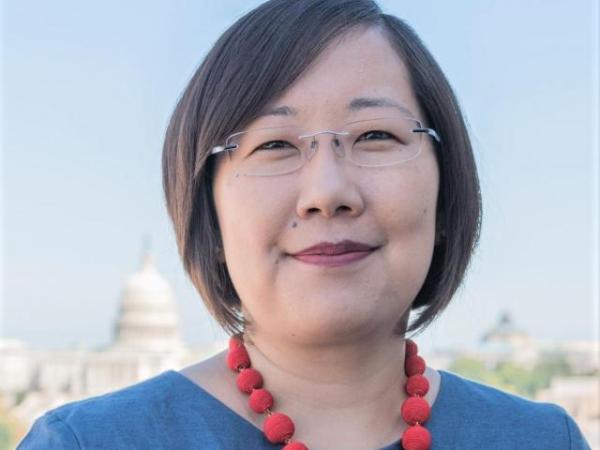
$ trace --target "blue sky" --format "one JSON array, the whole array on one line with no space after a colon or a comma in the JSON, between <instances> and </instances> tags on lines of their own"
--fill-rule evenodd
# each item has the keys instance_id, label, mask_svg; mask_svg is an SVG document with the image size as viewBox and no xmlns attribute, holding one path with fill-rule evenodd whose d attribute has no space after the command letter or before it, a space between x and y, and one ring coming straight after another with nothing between
<instances>
[{"instance_id":1,"label":"blue sky","mask_svg":"<svg viewBox=\"0 0 600 450\"><path fill-rule=\"evenodd\" d=\"M122 288L129 274L139 267L144 235L150 236L159 268L173 285L188 342L206 343L220 335L182 269L163 201L160 167L162 139L169 116L182 89L214 41L236 19L261 2L225 0L220 2L144 1L87 3L59 0L52 2L7 0L3 9L2 151L2 335L19 338L36 347L60 347L77 343L94 346L109 342ZM412 25L439 62L455 90L469 125L481 177L484 211L481 242L465 284L445 314L419 339L425 347L471 346L505 308L511 312L517 324L539 339L590 339L598 336L598 3L591 1L431 1L409 2L389 0L378 2L386 12L398 15Z\"/></svg>"}]
</instances>

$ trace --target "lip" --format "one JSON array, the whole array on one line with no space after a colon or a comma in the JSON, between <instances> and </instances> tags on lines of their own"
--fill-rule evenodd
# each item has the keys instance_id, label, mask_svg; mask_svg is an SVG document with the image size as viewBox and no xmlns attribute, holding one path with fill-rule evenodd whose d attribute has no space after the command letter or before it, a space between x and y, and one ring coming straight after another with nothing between
<instances>
[{"instance_id":1,"label":"lip","mask_svg":"<svg viewBox=\"0 0 600 450\"><path fill-rule=\"evenodd\" d=\"M325 242L320 242L299 252L291 254L292 256L313 255L320 255L331 256L356 252L369 252L375 249L375 247L367 244L346 239L337 243Z\"/></svg>"},{"instance_id":2,"label":"lip","mask_svg":"<svg viewBox=\"0 0 600 450\"><path fill-rule=\"evenodd\" d=\"M314 265L330 267L342 266L363 259L369 255L378 248L364 243L348 240L344 240L338 243L322 242L294 254L289 255L302 262Z\"/></svg>"},{"instance_id":3,"label":"lip","mask_svg":"<svg viewBox=\"0 0 600 450\"><path fill-rule=\"evenodd\" d=\"M314 254L292 255L292 257L299 261L313 265L329 267L334 267L346 265L362 259L368 256L376 250L374 248L368 251L350 252L333 255Z\"/></svg>"}]
</instances>

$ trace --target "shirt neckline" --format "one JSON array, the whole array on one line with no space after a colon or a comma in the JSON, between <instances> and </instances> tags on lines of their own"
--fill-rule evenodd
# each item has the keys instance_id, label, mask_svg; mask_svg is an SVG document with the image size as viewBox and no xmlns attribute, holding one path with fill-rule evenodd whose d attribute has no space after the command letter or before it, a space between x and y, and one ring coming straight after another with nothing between
<instances>
[{"instance_id":1,"label":"shirt neckline","mask_svg":"<svg viewBox=\"0 0 600 450\"><path fill-rule=\"evenodd\" d=\"M202 395L229 413L232 417L245 426L250 428L256 433L263 435L263 430L258 427L224 403L208 391L185 376L177 371L172 369L163 373L179 381L179 384L186 386L197 395ZM437 370L440 375L438 391L430 412L430 418L425 425L432 434L432 425L438 412L442 407L441 403L445 402L448 388L446 385L448 380L447 375L444 370ZM395 450L398 446L400 439L399 439L377 450Z\"/></svg>"}]
</instances>

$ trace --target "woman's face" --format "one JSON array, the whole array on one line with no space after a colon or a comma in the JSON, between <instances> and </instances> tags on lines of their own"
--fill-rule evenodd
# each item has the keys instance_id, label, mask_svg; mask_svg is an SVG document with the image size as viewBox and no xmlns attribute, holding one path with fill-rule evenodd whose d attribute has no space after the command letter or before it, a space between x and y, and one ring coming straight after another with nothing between
<instances>
[{"instance_id":1,"label":"woman's face","mask_svg":"<svg viewBox=\"0 0 600 450\"><path fill-rule=\"evenodd\" d=\"M253 333L308 343L330 342L362 338L375 332L389 334L398 320L404 315L424 282L433 255L439 174L431 139L424 134L420 156L399 165L376 168L357 167L336 156L331 147L331 134L319 135L319 149L300 170L284 175L265 177L240 175L236 169L237 159L220 156L215 168L213 193L228 271L241 300L244 313L254 324ZM417 119L424 120L409 83L409 77L405 66L379 30L372 28L353 32L327 48L303 76L271 105L277 107L285 105L298 111L297 116L281 117L265 116L252 123L250 127L288 124L301 126L311 131L338 130L346 122L398 113L397 109L390 107L371 107L349 112L347 106L354 97L387 98L408 108ZM323 241L336 243L347 239L379 247L366 257L343 266L327 267L302 262L290 255Z\"/></svg>"}]
</instances>

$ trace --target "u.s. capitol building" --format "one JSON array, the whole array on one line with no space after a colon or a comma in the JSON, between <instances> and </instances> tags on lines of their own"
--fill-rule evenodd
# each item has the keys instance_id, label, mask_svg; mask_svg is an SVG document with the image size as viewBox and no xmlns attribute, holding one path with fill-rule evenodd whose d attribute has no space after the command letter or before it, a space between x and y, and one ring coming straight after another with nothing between
<instances>
[{"instance_id":1,"label":"u.s. capitol building","mask_svg":"<svg viewBox=\"0 0 600 450\"><path fill-rule=\"evenodd\" d=\"M139 271L130 275L123 290L118 314L114 325L113 338L109 345L96 349L33 350L19 340L9 339L0 340L0 395L3 407L27 426L47 410L68 402L112 391L148 378L167 370L181 368L205 358L225 347L224 341L199 349L192 349L182 341L176 304L169 282L158 272L150 252L145 252Z\"/></svg>"}]
</instances>

